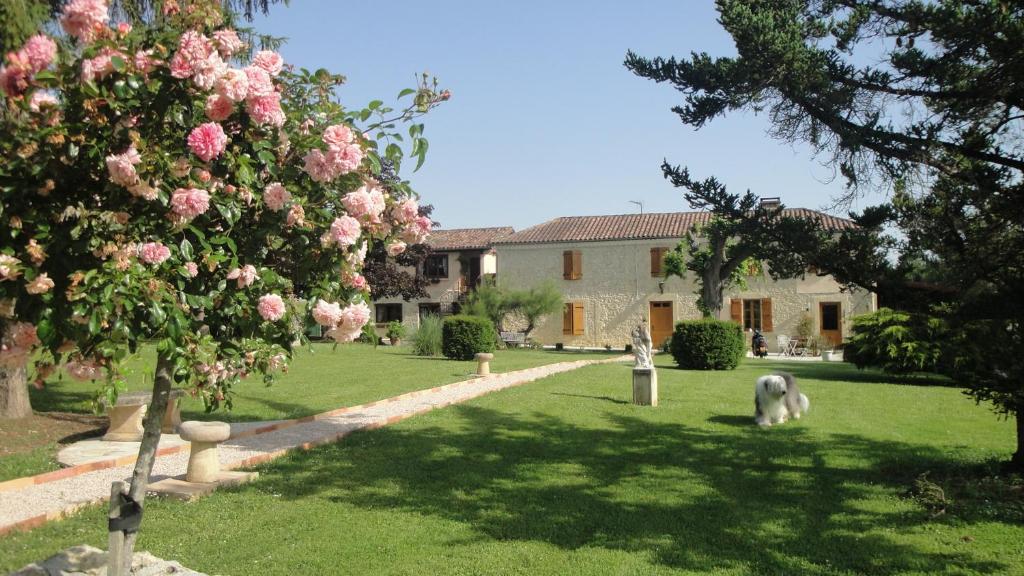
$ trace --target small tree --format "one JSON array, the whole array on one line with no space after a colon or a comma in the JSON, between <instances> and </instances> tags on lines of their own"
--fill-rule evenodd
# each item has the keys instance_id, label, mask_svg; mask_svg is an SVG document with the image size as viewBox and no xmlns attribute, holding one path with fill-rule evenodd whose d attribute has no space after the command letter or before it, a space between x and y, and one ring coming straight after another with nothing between
<instances>
[{"instance_id":1,"label":"small tree","mask_svg":"<svg viewBox=\"0 0 1024 576\"><path fill-rule=\"evenodd\" d=\"M555 284L549 281L526 290L510 292L507 297L511 311L519 313L527 324L524 330L524 338L528 339L538 322L544 317L561 312L563 305L563 297Z\"/></svg>"},{"instance_id":2,"label":"small tree","mask_svg":"<svg viewBox=\"0 0 1024 576\"><path fill-rule=\"evenodd\" d=\"M392 139L395 122L411 120L446 98L427 82L402 93L416 96L408 107L395 113L378 101L361 110L347 110L331 97L343 79L324 70L313 72L285 65L277 53L261 50L249 63L239 60L244 45L213 0L166 2L152 25L110 27L104 0L71 0L59 19L69 38L56 41L41 34L30 38L0 69L2 140L0 246L0 364L6 368L7 386L24 387L24 367L31 358L39 383L61 363L73 378L103 381L107 395L116 396L121 361L144 341L155 341L157 360L152 400L144 424L145 432L128 493L113 495L140 513L160 434L160 422L172 384L191 387L214 408L229 402L233 384L256 372L268 380L286 363L305 323L291 321L308 313L339 342L355 339L369 319L365 281L360 274L367 249L381 243L394 252L425 239L431 221L418 215L418 201L407 185L385 190L377 183L381 157L376 144ZM136 533L114 529L112 537L124 536L123 566L129 565ZM408 130L420 163L426 151L420 123ZM404 152L390 143L381 155L398 165Z\"/></svg>"}]
</instances>

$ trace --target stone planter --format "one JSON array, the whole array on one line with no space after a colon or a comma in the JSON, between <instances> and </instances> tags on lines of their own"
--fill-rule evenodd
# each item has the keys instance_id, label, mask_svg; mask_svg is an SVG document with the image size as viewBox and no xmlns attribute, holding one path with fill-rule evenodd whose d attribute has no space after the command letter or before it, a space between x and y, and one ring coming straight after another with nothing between
<instances>
[{"instance_id":1,"label":"stone planter","mask_svg":"<svg viewBox=\"0 0 1024 576\"><path fill-rule=\"evenodd\" d=\"M396 346L400 345L402 339L398 338L389 338L389 341L392 346Z\"/></svg>"},{"instance_id":2,"label":"stone planter","mask_svg":"<svg viewBox=\"0 0 1024 576\"><path fill-rule=\"evenodd\" d=\"M834 355L832 351L823 351L821 354L822 360L825 362L831 362L833 359L833 355Z\"/></svg>"},{"instance_id":3,"label":"stone planter","mask_svg":"<svg viewBox=\"0 0 1024 576\"><path fill-rule=\"evenodd\" d=\"M658 393L657 374L655 368L633 368L633 403L637 405L648 406L658 406Z\"/></svg>"}]
</instances>

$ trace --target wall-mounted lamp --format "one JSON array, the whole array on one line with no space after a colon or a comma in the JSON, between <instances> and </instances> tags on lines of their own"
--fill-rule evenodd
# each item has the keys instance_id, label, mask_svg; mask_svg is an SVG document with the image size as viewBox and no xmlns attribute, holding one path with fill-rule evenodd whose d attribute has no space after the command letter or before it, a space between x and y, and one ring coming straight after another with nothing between
<instances>
[{"instance_id":1,"label":"wall-mounted lamp","mask_svg":"<svg viewBox=\"0 0 1024 576\"><path fill-rule=\"evenodd\" d=\"M663 281L659 281L658 284L659 289L659 293L664 294L664 290L665 282Z\"/></svg>"}]
</instances>

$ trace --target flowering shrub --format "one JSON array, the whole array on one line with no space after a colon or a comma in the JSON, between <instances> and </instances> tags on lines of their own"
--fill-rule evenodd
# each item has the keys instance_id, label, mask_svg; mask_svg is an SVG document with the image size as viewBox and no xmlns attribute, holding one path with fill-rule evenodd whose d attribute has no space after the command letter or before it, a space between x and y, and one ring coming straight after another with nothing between
<instances>
[{"instance_id":1,"label":"flowering shrub","mask_svg":"<svg viewBox=\"0 0 1024 576\"><path fill-rule=\"evenodd\" d=\"M195 387L212 406L229 400L230 386L244 376L283 369L309 315L340 342L354 340L369 320L368 287L361 271L367 248L380 243L394 254L424 239L431 228L407 184L395 178L379 179L383 157L396 168L404 155L394 131L401 121L409 123L411 153L421 165L427 146L415 118L448 97L427 82L398 96L413 95L413 103L397 112L376 101L363 110L346 109L331 96L342 79L323 70L311 72L288 65L273 51L258 51L250 61L239 33L225 25L216 1L168 2L154 26L110 26L106 0L71 0L59 20L68 38L32 37L22 49L7 55L0 70L2 138L0 245L0 366L18 366L35 357L39 381L62 362L71 378L117 382L120 361L144 340L156 340L159 355L173 362L175 381Z\"/></svg>"}]
</instances>

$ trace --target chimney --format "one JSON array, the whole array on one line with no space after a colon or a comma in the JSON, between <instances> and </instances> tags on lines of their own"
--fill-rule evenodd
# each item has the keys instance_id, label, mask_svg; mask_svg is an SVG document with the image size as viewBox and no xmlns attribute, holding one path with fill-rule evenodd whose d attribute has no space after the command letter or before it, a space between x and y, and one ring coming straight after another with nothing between
<instances>
[{"instance_id":1,"label":"chimney","mask_svg":"<svg viewBox=\"0 0 1024 576\"><path fill-rule=\"evenodd\" d=\"M761 207L771 209L777 208L781 205L781 201L780 197L762 197L760 203Z\"/></svg>"}]
</instances>

